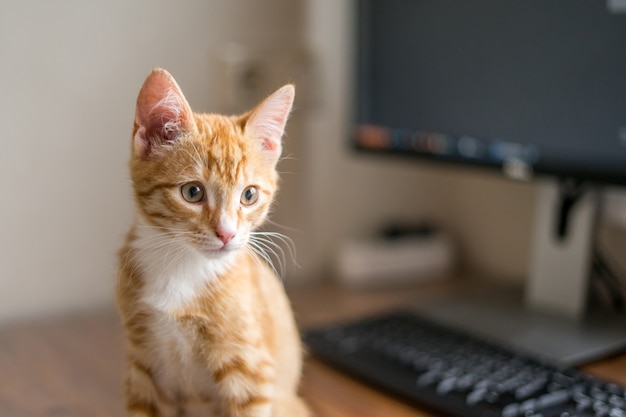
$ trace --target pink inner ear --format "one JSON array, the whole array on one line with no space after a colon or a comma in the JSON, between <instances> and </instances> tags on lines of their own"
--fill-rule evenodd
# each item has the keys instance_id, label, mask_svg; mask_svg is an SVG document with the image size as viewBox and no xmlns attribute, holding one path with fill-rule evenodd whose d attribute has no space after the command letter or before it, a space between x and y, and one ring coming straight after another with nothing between
<instances>
[{"instance_id":1,"label":"pink inner ear","mask_svg":"<svg viewBox=\"0 0 626 417\"><path fill-rule=\"evenodd\" d=\"M250 129L254 137L261 141L261 146L269 155L271 160L276 161L280 155L281 149L281 139L284 133L285 126L292 107L295 92L292 85L286 85L277 91L261 103L253 112L247 124L246 129Z\"/></svg>"},{"instance_id":2,"label":"pink inner ear","mask_svg":"<svg viewBox=\"0 0 626 417\"><path fill-rule=\"evenodd\" d=\"M277 151L279 147L277 142L267 139L265 140L264 141L264 149L268 151Z\"/></svg>"},{"instance_id":3,"label":"pink inner ear","mask_svg":"<svg viewBox=\"0 0 626 417\"><path fill-rule=\"evenodd\" d=\"M136 115L136 121L137 129L135 137L135 147L138 153L145 156L156 146L175 140L185 131L189 129L192 116L191 110L182 92L171 75L164 70L156 69L149 75L141 89L137 100Z\"/></svg>"},{"instance_id":4,"label":"pink inner ear","mask_svg":"<svg viewBox=\"0 0 626 417\"><path fill-rule=\"evenodd\" d=\"M263 146L265 150L272 151L278 151L280 147L281 143L281 139L283 135L286 122L287 116L281 118L274 114L270 115L271 120L270 124L274 126L282 126L281 128L271 132L267 132L269 135L263 138ZM272 132L274 135L278 135L278 138L272 137ZM290 109L286 109L287 115L288 115Z\"/></svg>"}]
</instances>

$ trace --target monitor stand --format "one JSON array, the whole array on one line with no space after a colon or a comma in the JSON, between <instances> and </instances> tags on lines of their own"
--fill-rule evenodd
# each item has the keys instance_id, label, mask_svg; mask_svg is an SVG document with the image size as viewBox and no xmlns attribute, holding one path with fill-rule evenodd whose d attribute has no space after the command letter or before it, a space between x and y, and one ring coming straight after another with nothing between
<instances>
[{"instance_id":1,"label":"monitor stand","mask_svg":"<svg viewBox=\"0 0 626 417\"><path fill-rule=\"evenodd\" d=\"M421 314L454 327L504 344L514 349L524 351L570 366L580 365L618 352L626 347L626 315L616 313L606 306L589 302L588 289L598 198L596 190L591 189L581 190L582 185L574 182L561 182L545 180L539 183L531 254L530 276L524 289L482 284L441 299L434 299L416 306Z\"/></svg>"}]
</instances>

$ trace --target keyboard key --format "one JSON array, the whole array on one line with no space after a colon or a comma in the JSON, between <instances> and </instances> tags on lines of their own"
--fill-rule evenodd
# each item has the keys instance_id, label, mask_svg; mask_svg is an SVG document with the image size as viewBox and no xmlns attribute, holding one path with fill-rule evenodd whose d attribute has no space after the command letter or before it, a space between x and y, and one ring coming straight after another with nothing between
<instances>
[{"instance_id":1,"label":"keyboard key","mask_svg":"<svg viewBox=\"0 0 626 417\"><path fill-rule=\"evenodd\" d=\"M520 408L520 404L516 403L511 403L513 404L510 404L505 407L504 408L502 412L502 417L516 417L521 415Z\"/></svg>"},{"instance_id":2,"label":"keyboard key","mask_svg":"<svg viewBox=\"0 0 626 417\"><path fill-rule=\"evenodd\" d=\"M488 394L488 390L485 388L478 388L472 392L467 396L466 401L467 405L472 406L473 406L484 400L487 394Z\"/></svg>"},{"instance_id":3,"label":"keyboard key","mask_svg":"<svg viewBox=\"0 0 626 417\"><path fill-rule=\"evenodd\" d=\"M421 387L426 387L434 384L440 380L441 378L441 371L436 369L427 372L423 374L419 377L417 381L417 385Z\"/></svg>"},{"instance_id":4,"label":"keyboard key","mask_svg":"<svg viewBox=\"0 0 626 417\"><path fill-rule=\"evenodd\" d=\"M449 377L441 381L437 387L437 393L441 395L444 395L449 393L455 389L457 381L457 377Z\"/></svg>"},{"instance_id":5,"label":"keyboard key","mask_svg":"<svg viewBox=\"0 0 626 417\"><path fill-rule=\"evenodd\" d=\"M538 398L537 403L537 409L540 410L558 405L564 404L570 400L570 395L567 390L563 389L563 390L551 392L544 395Z\"/></svg>"}]
</instances>

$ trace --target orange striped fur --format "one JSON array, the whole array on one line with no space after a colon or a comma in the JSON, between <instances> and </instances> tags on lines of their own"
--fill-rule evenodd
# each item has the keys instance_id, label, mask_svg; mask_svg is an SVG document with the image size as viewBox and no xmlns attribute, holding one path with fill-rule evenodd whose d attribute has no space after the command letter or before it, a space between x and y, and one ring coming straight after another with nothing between
<instances>
[{"instance_id":1,"label":"orange striped fur","mask_svg":"<svg viewBox=\"0 0 626 417\"><path fill-rule=\"evenodd\" d=\"M164 70L156 69L148 76L138 96L132 140L130 167L137 211L136 218L120 254L117 294L118 306L127 337L128 367L125 386L127 417L183 416L192 408L201 408L203 416L246 417L302 417L310 414L297 393L301 367L301 345L289 303L279 280L270 266L255 253L253 232L265 221L277 189L278 177L275 167L281 153L281 139L294 97L293 85L284 86L246 114L238 116L193 113L174 79Z\"/></svg>"}]
</instances>

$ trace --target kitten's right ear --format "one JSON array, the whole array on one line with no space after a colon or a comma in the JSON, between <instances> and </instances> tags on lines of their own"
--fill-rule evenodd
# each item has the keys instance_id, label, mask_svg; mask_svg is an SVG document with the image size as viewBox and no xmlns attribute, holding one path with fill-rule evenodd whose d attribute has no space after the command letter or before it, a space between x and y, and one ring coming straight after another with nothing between
<instances>
[{"instance_id":1,"label":"kitten's right ear","mask_svg":"<svg viewBox=\"0 0 626 417\"><path fill-rule=\"evenodd\" d=\"M137 99L133 137L133 148L136 154L141 157L148 157L156 147L175 140L185 133L190 133L196 129L191 109L180 88L172 76L165 70L158 68L152 71L145 81L140 91Z\"/></svg>"},{"instance_id":2,"label":"kitten's right ear","mask_svg":"<svg viewBox=\"0 0 626 417\"><path fill-rule=\"evenodd\" d=\"M256 141L265 156L266 160L275 165L281 155L282 147L281 139L284 133L286 123L293 105L295 90L293 85L289 84L279 89L263 101L254 109L249 113L244 115L245 129Z\"/></svg>"}]
</instances>

